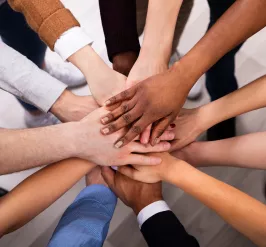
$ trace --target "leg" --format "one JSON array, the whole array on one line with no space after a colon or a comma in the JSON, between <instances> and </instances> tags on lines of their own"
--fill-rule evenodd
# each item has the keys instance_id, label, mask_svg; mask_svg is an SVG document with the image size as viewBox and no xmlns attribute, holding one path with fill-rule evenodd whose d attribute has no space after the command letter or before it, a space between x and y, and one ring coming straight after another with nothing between
<instances>
[{"instance_id":1,"label":"leg","mask_svg":"<svg viewBox=\"0 0 266 247\"><path fill-rule=\"evenodd\" d=\"M228 53L215 64L206 74L206 86L211 98L211 101L218 99L238 89L237 81L234 74L235 72L235 55L238 51L242 45L240 45ZM228 138L235 136L236 132L235 127L235 118L223 122L215 126L208 130L207 135L208 140L216 140ZM207 0L210 7L210 19L209 30L215 23L223 14L236 0L225 0L221 1L217 0Z\"/></svg>"},{"instance_id":2,"label":"leg","mask_svg":"<svg viewBox=\"0 0 266 247\"><path fill-rule=\"evenodd\" d=\"M2 39L5 43L25 56L33 62L39 67L41 68L43 65L46 48L46 45L41 41L36 33L29 28L22 14L16 12L11 9L7 2L0 6L0 34ZM31 111L36 111L37 109L35 107L20 101L26 110Z\"/></svg>"}]
</instances>

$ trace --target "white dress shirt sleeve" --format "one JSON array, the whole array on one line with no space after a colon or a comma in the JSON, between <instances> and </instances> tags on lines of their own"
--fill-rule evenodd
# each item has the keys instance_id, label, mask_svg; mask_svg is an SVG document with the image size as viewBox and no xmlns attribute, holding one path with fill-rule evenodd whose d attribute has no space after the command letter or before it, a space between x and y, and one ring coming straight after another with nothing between
<instances>
[{"instance_id":1,"label":"white dress shirt sleeve","mask_svg":"<svg viewBox=\"0 0 266 247\"><path fill-rule=\"evenodd\" d=\"M162 200L155 202L147 206L140 211L137 217L137 220L139 224L140 229L144 222L156 214L162 212L167 211L171 210L170 209L166 202Z\"/></svg>"},{"instance_id":2,"label":"white dress shirt sleeve","mask_svg":"<svg viewBox=\"0 0 266 247\"><path fill-rule=\"evenodd\" d=\"M93 41L86 33L81 27L73 27L62 34L58 40L56 42L54 48L55 52L59 54L65 62L65 60L66 60L72 55L79 50L87 45L92 45Z\"/></svg>"}]
</instances>

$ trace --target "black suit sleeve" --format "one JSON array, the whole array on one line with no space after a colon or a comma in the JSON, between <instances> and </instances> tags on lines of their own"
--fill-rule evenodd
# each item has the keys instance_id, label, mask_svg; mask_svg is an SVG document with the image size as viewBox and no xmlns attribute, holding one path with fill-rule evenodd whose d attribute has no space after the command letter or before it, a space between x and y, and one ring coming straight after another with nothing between
<instances>
[{"instance_id":1,"label":"black suit sleeve","mask_svg":"<svg viewBox=\"0 0 266 247\"><path fill-rule=\"evenodd\" d=\"M199 247L197 240L192 236L188 234L183 226L172 211L164 211L156 214L144 222L141 228L141 231L149 247Z\"/></svg>"},{"instance_id":2,"label":"black suit sleeve","mask_svg":"<svg viewBox=\"0 0 266 247\"><path fill-rule=\"evenodd\" d=\"M114 56L120 53L132 51L138 54L140 50L140 47L137 30L136 13L136 0L99 0L100 10L103 28L105 36L105 40L107 48L109 60L112 62Z\"/></svg>"}]
</instances>

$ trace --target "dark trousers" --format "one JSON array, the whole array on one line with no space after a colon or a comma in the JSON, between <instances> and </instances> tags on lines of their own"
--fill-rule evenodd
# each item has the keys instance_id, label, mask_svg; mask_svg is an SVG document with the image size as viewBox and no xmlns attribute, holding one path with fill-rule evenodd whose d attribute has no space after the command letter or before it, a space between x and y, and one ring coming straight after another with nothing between
<instances>
[{"instance_id":1,"label":"dark trousers","mask_svg":"<svg viewBox=\"0 0 266 247\"><path fill-rule=\"evenodd\" d=\"M216 64L212 66L206 74L206 86L209 93L212 101L216 100L238 89L237 81L235 75L235 56L239 49L241 48L242 44L232 50L222 57ZM213 127L209 130L207 134L208 140L224 139L235 136L235 117L219 124ZM210 21L208 29L210 29L215 23L227 10L233 3L234 5L235 0L207 0L210 8Z\"/></svg>"},{"instance_id":2,"label":"dark trousers","mask_svg":"<svg viewBox=\"0 0 266 247\"><path fill-rule=\"evenodd\" d=\"M6 1L5 3L0 6L0 35L2 39L6 44L25 56L34 63L40 68L42 68L44 60L46 49L46 45L39 39L38 35L31 29L29 27L23 15L17 12L13 11ZM30 111L37 110L35 107L20 101L24 108ZM35 79L38 80L38 78Z\"/></svg>"}]
</instances>

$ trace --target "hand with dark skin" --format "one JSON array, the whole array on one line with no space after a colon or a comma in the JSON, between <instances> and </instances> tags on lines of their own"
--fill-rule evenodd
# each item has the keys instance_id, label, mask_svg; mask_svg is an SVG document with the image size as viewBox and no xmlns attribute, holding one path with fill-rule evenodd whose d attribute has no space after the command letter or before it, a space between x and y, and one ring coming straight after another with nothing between
<instances>
[{"instance_id":1,"label":"hand with dark skin","mask_svg":"<svg viewBox=\"0 0 266 247\"><path fill-rule=\"evenodd\" d=\"M118 102L124 101L120 106L102 118L102 124L109 124L102 128L102 134L110 134L127 125L132 124L132 126L125 136L124 136L116 142L115 146L119 148L127 144L142 132L149 124L154 123L151 138L151 144L154 145L159 142L159 138L167 128L175 119L184 103L189 90L183 87L176 87L177 83L179 85L189 79L184 77L184 73L182 73L179 67L177 68L172 68L165 73L151 77L114 97L113 97L105 103L108 106ZM181 97L177 97L178 94L183 96Z\"/></svg>"},{"instance_id":2,"label":"hand with dark skin","mask_svg":"<svg viewBox=\"0 0 266 247\"><path fill-rule=\"evenodd\" d=\"M117 197L119 197L124 204L132 208L136 215L145 207L156 201L163 200L162 193L162 186L160 182L159 183L149 184L140 182L133 180L126 176L118 172L113 171L110 167L102 167L102 175L105 181L108 185L111 190L115 193Z\"/></svg>"},{"instance_id":3,"label":"hand with dark skin","mask_svg":"<svg viewBox=\"0 0 266 247\"><path fill-rule=\"evenodd\" d=\"M131 125L129 132L115 143L116 147L122 147L134 139L134 137L142 133L149 124L153 124L153 128L150 141L153 146L156 143L160 135L177 116L183 105L189 91L199 78L222 57L229 51L266 26L266 14L265 16L266 1L262 0L237 0L195 46L179 61L169 70L161 74L149 78L129 89L107 100L105 104L108 106L122 102L121 106L102 118L102 123L108 125L102 129L102 134L109 134L118 130L127 125Z\"/></svg>"},{"instance_id":4,"label":"hand with dark skin","mask_svg":"<svg viewBox=\"0 0 266 247\"><path fill-rule=\"evenodd\" d=\"M138 57L138 54L135 52L128 51L130 52L126 52L118 54L113 57L113 69L118 72L126 76L128 76L130 72Z\"/></svg>"}]
</instances>

